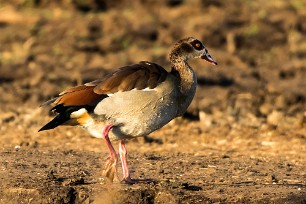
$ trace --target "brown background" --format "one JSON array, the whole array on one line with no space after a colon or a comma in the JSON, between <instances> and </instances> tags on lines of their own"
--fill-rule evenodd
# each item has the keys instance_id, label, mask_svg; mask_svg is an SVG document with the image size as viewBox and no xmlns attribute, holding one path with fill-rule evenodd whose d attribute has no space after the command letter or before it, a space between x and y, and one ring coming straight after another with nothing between
<instances>
[{"instance_id":1,"label":"brown background","mask_svg":"<svg viewBox=\"0 0 306 204\"><path fill-rule=\"evenodd\" d=\"M181 1L167 0L163 1L145 0L126 1L70 0L57 1L39 0L14 0L8 2L1 0L0 8L0 203L226 203L230 202L247 203L306 203L306 124L305 120L306 82L306 2L302 0L247 1L239 0L199 0ZM155 62L169 68L168 54L172 44L186 36L193 36L203 41L213 57L218 61L219 65L215 67L201 60L194 60L190 63L198 73L198 89L194 100L184 117L176 119L162 129L155 132L145 139L141 138L130 141L127 145L132 176L136 178L152 178L158 180L157 184L122 185L109 183L101 177L101 171L107 152L102 141L91 137L81 128L62 127L37 134L38 129L53 117L47 113L49 108L38 106L66 88L87 82L102 76L121 66L144 60Z\"/></svg>"}]
</instances>

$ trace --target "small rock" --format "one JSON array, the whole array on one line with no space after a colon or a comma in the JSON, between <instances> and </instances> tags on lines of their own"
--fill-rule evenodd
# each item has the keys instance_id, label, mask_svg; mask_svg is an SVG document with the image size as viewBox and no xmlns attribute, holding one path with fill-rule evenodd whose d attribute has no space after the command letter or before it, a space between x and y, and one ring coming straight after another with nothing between
<instances>
[{"instance_id":1,"label":"small rock","mask_svg":"<svg viewBox=\"0 0 306 204\"><path fill-rule=\"evenodd\" d=\"M211 127L213 123L212 115L208 114L203 111L200 111L199 114L199 118L201 123L206 127Z\"/></svg>"},{"instance_id":2,"label":"small rock","mask_svg":"<svg viewBox=\"0 0 306 204\"><path fill-rule=\"evenodd\" d=\"M267 122L268 124L277 126L282 123L284 119L284 115L283 112L278 111L274 110L271 114L269 114L267 118Z\"/></svg>"},{"instance_id":3,"label":"small rock","mask_svg":"<svg viewBox=\"0 0 306 204\"><path fill-rule=\"evenodd\" d=\"M282 95L278 96L275 100L275 104L274 104L276 108L281 109L286 107L287 105L286 98Z\"/></svg>"},{"instance_id":4,"label":"small rock","mask_svg":"<svg viewBox=\"0 0 306 204\"><path fill-rule=\"evenodd\" d=\"M271 174L271 179L273 183L278 183L278 180L274 174L272 176Z\"/></svg>"},{"instance_id":5,"label":"small rock","mask_svg":"<svg viewBox=\"0 0 306 204\"><path fill-rule=\"evenodd\" d=\"M22 147L20 145L16 145L14 148L16 150L18 150Z\"/></svg>"},{"instance_id":6,"label":"small rock","mask_svg":"<svg viewBox=\"0 0 306 204\"><path fill-rule=\"evenodd\" d=\"M264 115L267 115L272 112L273 109L273 105L270 103L266 103L262 104L259 108L260 113Z\"/></svg>"}]
</instances>

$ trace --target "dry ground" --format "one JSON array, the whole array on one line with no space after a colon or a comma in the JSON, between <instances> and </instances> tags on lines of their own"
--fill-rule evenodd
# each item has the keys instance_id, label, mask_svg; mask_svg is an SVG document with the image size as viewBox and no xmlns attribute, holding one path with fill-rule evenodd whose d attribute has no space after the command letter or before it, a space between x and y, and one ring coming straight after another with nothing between
<instances>
[{"instance_id":1,"label":"dry ground","mask_svg":"<svg viewBox=\"0 0 306 204\"><path fill-rule=\"evenodd\" d=\"M253 1L229 0L152 1L148 0L128 2L123 0L114 1L29 1L15 0L10 3L0 2L0 154L0 203L306 203L306 88L306 3L302 0ZM147 138L139 138L128 142L130 166L134 178L154 178L158 183L129 185L111 184L100 175L107 152L102 141L91 137L80 128L62 127L54 130L38 133L38 129L52 117L48 112L48 107L38 107L42 103L66 88L92 80L121 66L143 60L154 61L168 68L168 52L174 42L186 36L194 36L204 41L211 54L220 64L215 68L205 62L197 60L190 62L198 74L199 85L195 99L184 117L176 119Z\"/></svg>"}]
</instances>

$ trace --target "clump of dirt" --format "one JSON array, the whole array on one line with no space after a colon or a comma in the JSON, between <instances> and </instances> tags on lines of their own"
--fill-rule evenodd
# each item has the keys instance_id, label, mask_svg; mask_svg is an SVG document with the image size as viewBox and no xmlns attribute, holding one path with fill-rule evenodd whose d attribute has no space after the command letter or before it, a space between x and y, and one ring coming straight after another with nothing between
<instances>
[{"instance_id":1,"label":"clump of dirt","mask_svg":"<svg viewBox=\"0 0 306 204\"><path fill-rule=\"evenodd\" d=\"M152 1L82 1L15 1L0 4L0 93L0 145L0 203L236 203L306 203L306 130L306 89L306 57L306 4L302 1L270 1L242 2L238 0L225 1L213 0L176 1L168 0L163 3ZM37 134L38 129L51 119L46 108L39 105L66 88L94 80L122 66L144 60L156 62L169 70L168 54L172 44L182 37L193 36L202 40L219 65L214 67L200 60L189 62L198 74L198 89L194 100L184 117L173 120L166 126L147 137L133 140L128 143L129 159L133 177L156 179L156 183L130 185L112 184L100 176L107 153L102 141L91 137L80 128L63 127Z\"/></svg>"}]
</instances>

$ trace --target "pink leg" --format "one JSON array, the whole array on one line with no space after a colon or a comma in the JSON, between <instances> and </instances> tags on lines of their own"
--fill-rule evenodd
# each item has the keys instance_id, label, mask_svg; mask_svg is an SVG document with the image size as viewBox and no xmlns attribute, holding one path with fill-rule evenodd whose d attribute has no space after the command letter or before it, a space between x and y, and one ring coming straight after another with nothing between
<instances>
[{"instance_id":1,"label":"pink leg","mask_svg":"<svg viewBox=\"0 0 306 204\"><path fill-rule=\"evenodd\" d=\"M107 125L103 128L102 135L106 145L109 149L110 155L107 161L103 170L102 174L108 178L112 181L117 180L115 181L119 181L119 180L117 176L117 156L116 152L109 139L108 134L110 130L112 127L112 125ZM127 157L127 151L125 147L124 141L120 140L119 145L119 153L122 165L123 173L123 181L130 184L139 183L143 183L154 182L153 180L147 179L148 180L132 179L130 178L130 174L128 168L127 160L126 155Z\"/></svg>"},{"instance_id":2,"label":"pink leg","mask_svg":"<svg viewBox=\"0 0 306 204\"><path fill-rule=\"evenodd\" d=\"M108 134L110 130L113 127L110 125L106 125L103 129L102 134L103 140L104 138L105 143L109 150L110 155L108 159L102 172L102 175L108 178L112 181L116 180L120 180L117 177L117 157L116 152L109 139Z\"/></svg>"},{"instance_id":3,"label":"pink leg","mask_svg":"<svg viewBox=\"0 0 306 204\"><path fill-rule=\"evenodd\" d=\"M122 165L123 173L123 180L131 180L128 168L127 160L126 155L127 155L127 151L125 147L124 141L120 140L119 145L119 153Z\"/></svg>"},{"instance_id":4,"label":"pink leg","mask_svg":"<svg viewBox=\"0 0 306 204\"><path fill-rule=\"evenodd\" d=\"M127 152L124 141L120 140L119 143L119 153L122 165L123 173L123 181L129 184L142 183L146 183L155 182L154 180L148 179L140 180L142 179L132 179L130 176L130 174L128 168L127 157Z\"/></svg>"},{"instance_id":5,"label":"pink leg","mask_svg":"<svg viewBox=\"0 0 306 204\"><path fill-rule=\"evenodd\" d=\"M102 135L106 145L107 145L108 148L110 153L110 157L115 158L117 158L116 153L116 152L109 139L108 134L110 130L112 127L111 125L107 125L103 128L102 133Z\"/></svg>"}]
</instances>

